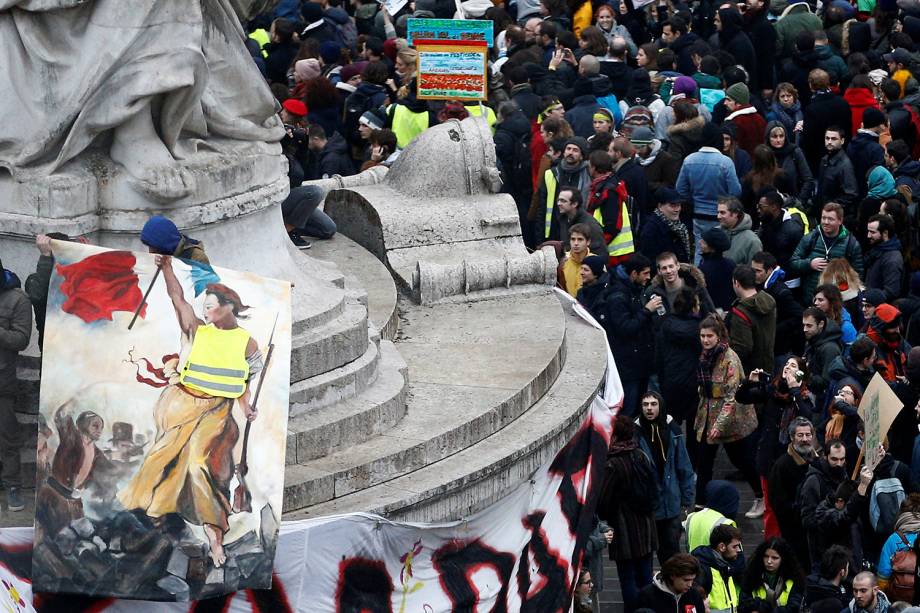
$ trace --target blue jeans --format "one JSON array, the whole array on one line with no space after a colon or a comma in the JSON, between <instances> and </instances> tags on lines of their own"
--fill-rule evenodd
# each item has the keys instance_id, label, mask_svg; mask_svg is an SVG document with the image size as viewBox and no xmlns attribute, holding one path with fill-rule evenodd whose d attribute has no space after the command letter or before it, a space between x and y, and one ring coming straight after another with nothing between
<instances>
[{"instance_id":1,"label":"blue jeans","mask_svg":"<svg viewBox=\"0 0 920 613\"><path fill-rule=\"evenodd\" d=\"M639 591L644 587L652 583L652 552L644 557L626 560L618 560L616 564L626 613L632 613L635 609Z\"/></svg>"},{"instance_id":2,"label":"blue jeans","mask_svg":"<svg viewBox=\"0 0 920 613\"><path fill-rule=\"evenodd\" d=\"M322 188L310 184L298 187L292 188L288 196L282 203L282 214L284 222L302 234L322 239L332 238L337 230L335 222L322 211L317 208L322 201L325 193Z\"/></svg>"},{"instance_id":3,"label":"blue jeans","mask_svg":"<svg viewBox=\"0 0 920 613\"><path fill-rule=\"evenodd\" d=\"M707 220L695 218L693 220L693 230L695 245L696 246L694 260L694 265L699 266L701 259L701 250L699 247L699 242L701 239L703 234L710 229L719 226L719 222L716 220Z\"/></svg>"},{"instance_id":4,"label":"blue jeans","mask_svg":"<svg viewBox=\"0 0 920 613\"><path fill-rule=\"evenodd\" d=\"M636 416L639 412L642 395L648 390L649 378L629 381L625 380L620 380L624 390L623 406L620 414L631 418Z\"/></svg>"}]
</instances>

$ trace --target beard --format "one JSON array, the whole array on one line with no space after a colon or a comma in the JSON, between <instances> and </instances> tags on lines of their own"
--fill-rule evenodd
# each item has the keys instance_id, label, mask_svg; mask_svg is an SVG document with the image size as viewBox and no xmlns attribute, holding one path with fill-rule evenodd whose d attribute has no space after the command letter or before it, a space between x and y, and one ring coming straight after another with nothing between
<instances>
[{"instance_id":1,"label":"beard","mask_svg":"<svg viewBox=\"0 0 920 613\"><path fill-rule=\"evenodd\" d=\"M845 480L847 476L846 466L829 466L828 474L834 482L841 482Z\"/></svg>"},{"instance_id":2,"label":"beard","mask_svg":"<svg viewBox=\"0 0 920 613\"><path fill-rule=\"evenodd\" d=\"M799 445L793 444L793 448L803 459L810 460L815 453L813 445Z\"/></svg>"}]
</instances>

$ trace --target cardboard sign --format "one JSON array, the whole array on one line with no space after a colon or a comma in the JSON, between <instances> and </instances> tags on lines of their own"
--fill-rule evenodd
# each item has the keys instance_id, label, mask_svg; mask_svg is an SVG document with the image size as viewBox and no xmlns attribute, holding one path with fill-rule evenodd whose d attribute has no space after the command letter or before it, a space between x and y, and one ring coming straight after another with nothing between
<instances>
[{"instance_id":1,"label":"cardboard sign","mask_svg":"<svg viewBox=\"0 0 920 613\"><path fill-rule=\"evenodd\" d=\"M874 470L881 458L879 447L903 405L886 381L882 378L880 374L876 373L867 387L859 404L858 412L864 423L865 435L863 446L867 466Z\"/></svg>"},{"instance_id":2,"label":"cardboard sign","mask_svg":"<svg viewBox=\"0 0 920 613\"><path fill-rule=\"evenodd\" d=\"M492 21L486 20L438 19L429 19L409 18L407 26L407 39L410 45L415 46L419 43L426 41L445 41L484 42L491 48L494 43L494 25Z\"/></svg>"},{"instance_id":3,"label":"cardboard sign","mask_svg":"<svg viewBox=\"0 0 920 613\"><path fill-rule=\"evenodd\" d=\"M408 0L378 0L378 3L382 5L387 11L391 16L395 16L408 2Z\"/></svg>"},{"instance_id":4,"label":"cardboard sign","mask_svg":"<svg viewBox=\"0 0 920 613\"><path fill-rule=\"evenodd\" d=\"M488 86L487 73L488 51L484 44L474 45L452 45L420 44L417 48L419 52L418 63L418 89L417 98L422 99L437 99L471 101L483 101L487 99Z\"/></svg>"}]
</instances>

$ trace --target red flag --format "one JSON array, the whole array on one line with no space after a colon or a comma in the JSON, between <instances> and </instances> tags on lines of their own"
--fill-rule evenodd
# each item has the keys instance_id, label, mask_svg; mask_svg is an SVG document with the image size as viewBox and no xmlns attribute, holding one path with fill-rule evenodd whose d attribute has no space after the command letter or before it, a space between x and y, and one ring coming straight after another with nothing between
<instances>
[{"instance_id":1,"label":"red flag","mask_svg":"<svg viewBox=\"0 0 920 613\"><path fill-rule=\"evenodd\" d=\"M137 274L133 270L136 260L133 254L127 251L107 251L89 257L70 265L57 265L57 270L64 278L61 284L61 291L67 298L62 307L62 311L75 315L87 323L102 319L112 320L112 312L117 311L125 311L133 313L141 303L143 298ZM141 318L145 316L146 304L140 311Z\"/></svg>"}]
</instances>

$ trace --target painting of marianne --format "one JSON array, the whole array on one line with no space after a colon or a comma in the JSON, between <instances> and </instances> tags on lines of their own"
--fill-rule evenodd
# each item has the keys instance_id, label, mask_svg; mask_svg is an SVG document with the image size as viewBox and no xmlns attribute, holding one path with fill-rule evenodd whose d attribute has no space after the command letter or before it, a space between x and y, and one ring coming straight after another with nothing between
<instances>
[{"instance_id":1,"label":"painting of marianne","mask_svg":"<svg viewBox=\"0 0 920 613\"><path fill-rule=\"evenodd\" d=\"M248 588L269 588L281 506L289 373L291 321L290 287L287 283L164 256L107 250L79 244L54 242L55 272L49 290L40 407L48 427L38 440L48 465L40 471L36 509L36 544L33 569L36 591L70 592L96 596L160 600L198 599Z\"/></svg>"}]
</instances>

